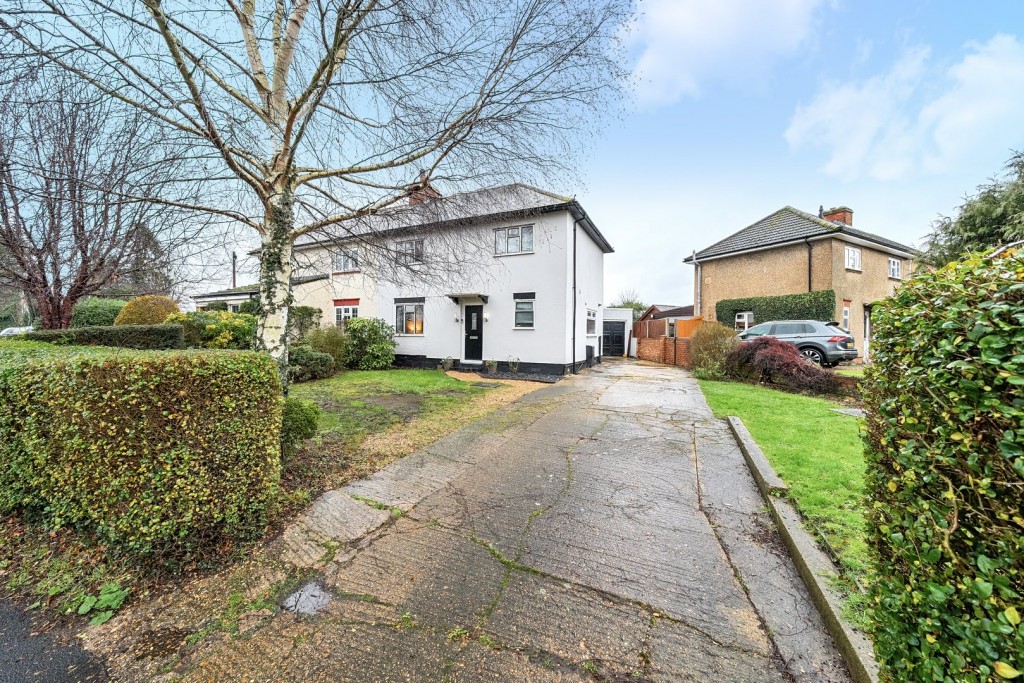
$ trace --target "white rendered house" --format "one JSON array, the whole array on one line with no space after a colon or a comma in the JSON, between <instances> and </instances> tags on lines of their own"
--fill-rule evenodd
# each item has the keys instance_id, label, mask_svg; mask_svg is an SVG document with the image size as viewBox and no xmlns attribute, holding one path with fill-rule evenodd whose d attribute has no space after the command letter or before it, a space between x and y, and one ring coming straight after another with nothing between
<instances>
[{"instance_id":1,"label":"white rendered house","mask_svg":"<svg viewBox=\"0 0 1024 683\"><path fill-rule=\"evenodd\" d=\"M445 197L429 191L412 195L409 206L338 229L331 235L317 235L295 243L294 304L319 307L324 314L321 322L342 324L350 317L375 317L387 320L396 327L397 365L433 367L448 357L467 367L495 360L502 369L518 362L519 372L561 374L601 360L603 341L603 258L613 250L577 201L524 185L515 184ZM214 293L195 298L200 306L219 297Z\"/></svg>"}]
</instances>

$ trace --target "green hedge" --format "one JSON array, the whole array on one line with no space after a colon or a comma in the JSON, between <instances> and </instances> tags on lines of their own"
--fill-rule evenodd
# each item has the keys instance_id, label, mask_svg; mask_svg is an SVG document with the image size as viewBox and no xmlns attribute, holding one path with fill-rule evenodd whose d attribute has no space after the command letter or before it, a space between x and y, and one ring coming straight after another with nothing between
<instances>
[{"instance_id":1,"label":"green hedge","mask_svg":"<svg viewBox=\"0 0 1024 683\"><path fill-rule=\"evenodd\" d=\"M723 324L732 325L738 312L752 310L755 323L759 323L777 320L807 320L832 321L836 313L836 298L834 290L824 290L799 294L731 299L716 302L716 320Z\"/></svg>"},{"instance_id":2,"label":"green hedge","mask_svg":"<svg viewBox=\"0 0 1024 683\"><path fill-rule=\"evenodd\" d=\"M327 378L335 374L337 370L333 358L328 354L315 351L307 346L295 345L289 349L289 366L290 380L296 383Z\"/></svg>"},{"instance_id":3,"label":"green hedge","mask_svg":"<svg viewBox=\"0 0 1024 683\"><path fill-rule=\"evenodd\" d=\"M1024 670L1024 480L1024 257L1016 255L994 261L974 256L934 272L915 276L873 310L872 366L862 383L868 414L866 440L870 540L873 558L872 593L875 647L884 680L972 682L1012 679Z\"/></svg>"},{"instance_id":4,"label":"green hedge","mask_svg":"<svg viewBox=\"0 0 1024 683\"><path fill-rule=\"evenodd\" d=\"M222 548L226 540L253 537L264 529L266 510L275 493L280 471L281 390L274 361L263 354L238 352L112 352L61 350L46 355L30 349L23 356L12 350L0 355L0 514L19 512L52 528L68 527L90 532L110 548L138 555L179 555L191 550Z\"/></svg>"},{"instance_id":5,"label":"green hedge","mask_svg":"<svg viewBox=\"0 0 1024 683\"><path fill-rule=\"evenodd\" d=\"M127 303L123 300L90 297L81 300L74 307L72 312L71 327L76 328L96 326L111 326Z\"/></svg>"},{"instance_id":6,"label":"green hedge","mask_svg":"<svg viewBox=\"0 0 1024 683\"><path fill-rule=\"evenodd\" d=\"M159 325L102 326L51 330L35 330L21 336L26 339L61 345L104 346L150 350L173 349L185 349L184 329L180 324L161 324Z\"/></svg>"}]
</instances>

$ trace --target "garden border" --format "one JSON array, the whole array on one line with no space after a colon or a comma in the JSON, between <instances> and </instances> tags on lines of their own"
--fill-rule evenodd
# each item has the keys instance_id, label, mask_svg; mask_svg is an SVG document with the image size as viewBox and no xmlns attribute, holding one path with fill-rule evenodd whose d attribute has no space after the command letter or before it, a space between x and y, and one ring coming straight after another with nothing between
<instances>
[{"instance_id":1,"label":"garden border","mask_svg":"<svg viewBox=\"0 0 1024 683\"><path fill-rule=\"evenodd\" d=\"M727 421L761 494L809 593L853 678L858 683L878 683L878 667L874 657L872 644L866 637L852 628L841 616L841 605L838 597L824 577L830 572L836 573L835 566L802 525L800 514L787 498L788 487L776 473L740 418L729 415Z\"/></svg>"}]
</instances>

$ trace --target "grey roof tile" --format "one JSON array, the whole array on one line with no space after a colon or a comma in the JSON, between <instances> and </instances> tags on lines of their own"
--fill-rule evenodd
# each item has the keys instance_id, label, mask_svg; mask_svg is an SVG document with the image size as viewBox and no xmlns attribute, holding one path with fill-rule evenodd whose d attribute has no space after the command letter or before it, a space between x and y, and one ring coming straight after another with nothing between
<instances>
[{"instance_id":1,"label":"grey roof tile","mask_svg":"<svg viewBox=\"0 0 1024 683\"><path fill-rule=\"evenodd\" d=\"M810 238L824 236L832 234L838 236L847 235L872 242L885 247L914 254L919 253L913 248L877 235L856 229L843 223L829 221L786 205L785 207L712 245L696 253L696 260L713 257ZM688 263L693 263L693 255L683 259Z\"/></svg>"}]
</instances>

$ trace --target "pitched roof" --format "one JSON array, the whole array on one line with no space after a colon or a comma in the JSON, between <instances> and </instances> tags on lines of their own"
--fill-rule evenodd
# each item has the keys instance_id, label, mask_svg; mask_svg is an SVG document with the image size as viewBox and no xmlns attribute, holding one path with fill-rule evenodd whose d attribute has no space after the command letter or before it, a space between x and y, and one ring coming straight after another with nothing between
<instances>
[{"instance_id":1,"label":"pitched roof","mask_svg":"<svg viewBox=\"0 0 1024 683\"><path fill-rule=\"evenodd\" d=\"M414 205L394 206L378 214L348 221L296 240L297 248L373 234L412 232L420 228L453 226L531 216L558 211L568 211L605 254L615 251L593 223L582 207L574 198L563 196L520 183L514 183L428 200Z\"/></svg>"},{"instance_id":2,"label":"pitched roof","mask_svg":"<svg viewBox=\"0 0 1024 683\"><path fill-rule=\"evenodd\" d=\"M794 208L790 206L785 207L712 245L696 253L696 260L723 256L738 252L760 249L806 239L834 235L838 237L844 235L871 242L888 249L911 254L919 254L914 248L877 235L856 229L844 223L830 221ZM694 256L684 258L684 263L693 263Z\"/></svg>"},{"instance_id":3,"label":"pitched roof","mask_svg":"<svg viewBox=\"0 0 1024 683\"><path fill-rule=\"evenodd\" d=\"M689 306L666 308L662 309L653 315L653 319L660 319L672 317L679 317L694 316L694 305L687 305Z\"/></svg>"},{"instance_id":4,"label":"pitched roof","mask_svg":"<svg viewBox=\"0 0 1024 683\"><path fill-rule=\"evenodd\" d=\"M253 284L196 295L191 298L196 299L202 299L236 295L243 295L247 294L254 295L259 293L259 283L253 283ZM291 285L294 286L316 281L328 279L329 275L324 274L294 277L291 280Z\"/></svg>"}]
</instances>

